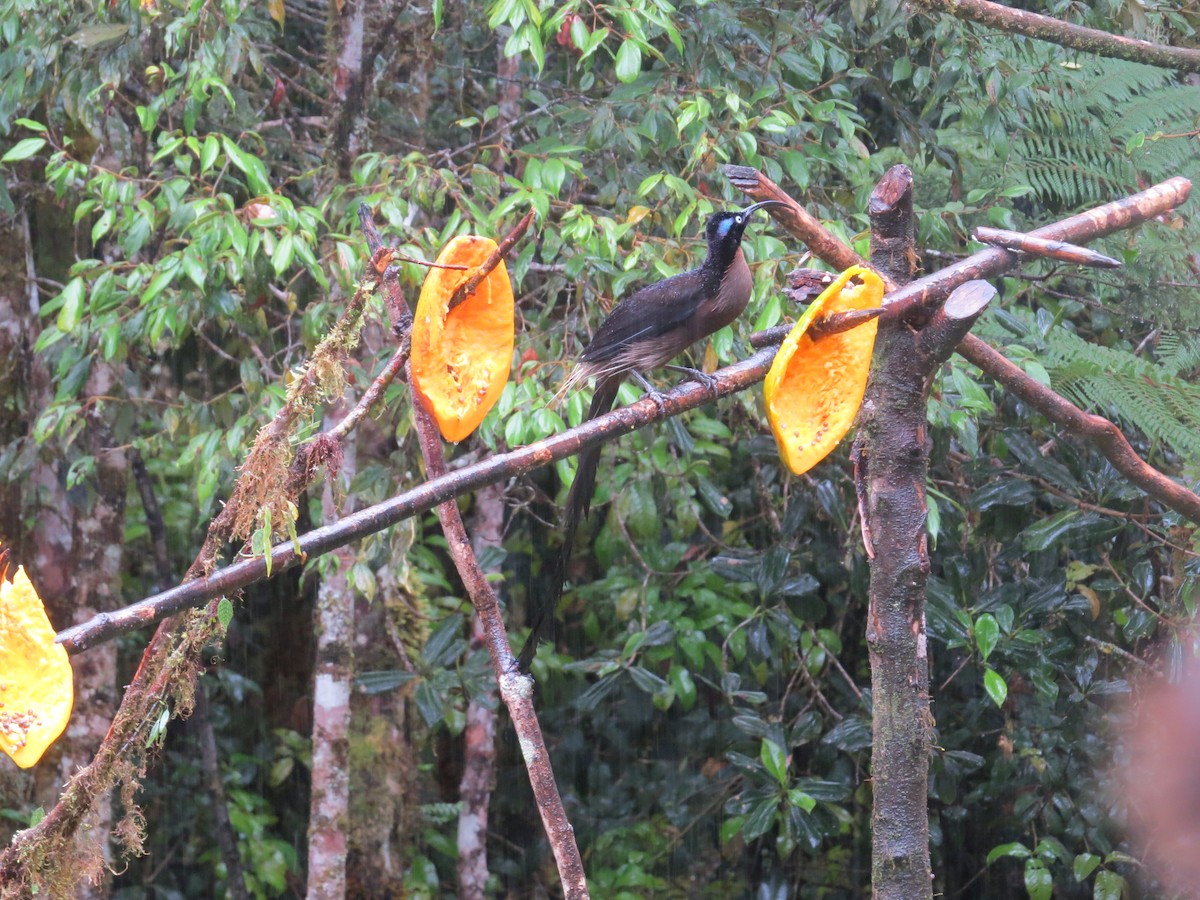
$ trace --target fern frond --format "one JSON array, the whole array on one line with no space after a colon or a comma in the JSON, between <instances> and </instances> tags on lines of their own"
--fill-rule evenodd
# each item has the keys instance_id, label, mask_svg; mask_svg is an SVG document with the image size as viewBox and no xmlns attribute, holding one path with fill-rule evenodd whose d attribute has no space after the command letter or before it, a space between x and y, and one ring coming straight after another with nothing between
<instances>
[{"instance_id":1,"label":"fern frond","mask_svg":"<svg viewBox=\"0 0 1200 900\"><path fill-rule=\"evenodd\" d=\"M1184 458L1200 459L1200 386L1180 377L1176 362L1192 360L1200 362L1200 339L1193 336L1183 341L1174 337L1165 343L1172 355L1166 364L1136 356L1125 350L1101 346L1087 341L1063 327L1056 327L1045 337L1019 313L1008 317L1009 327L1024 327L1024 342L1035 345L1038 359L1050 374L1052 386L1081 407L1098 411L1140 431L1152 440L1160 442Z\"/></svg>"},{"instance_id":2,"label":"fern frond","mask_svg":"<svg viewBox=\"0 0 1200 900\"><path fill-rule=\"evenodd\" d=\"M1165 332L1159 338L1157 352L1160 364L1164 370L1176 376L1180 376L1200 368L1200 335L1175 332Z\"/></svg>"}]
</instances>

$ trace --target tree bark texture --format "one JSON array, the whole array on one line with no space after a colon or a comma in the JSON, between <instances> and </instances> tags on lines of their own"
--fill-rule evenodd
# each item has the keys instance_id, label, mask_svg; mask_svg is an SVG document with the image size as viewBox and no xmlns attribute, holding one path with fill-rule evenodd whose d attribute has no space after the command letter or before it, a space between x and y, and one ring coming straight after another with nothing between
<instances>
[{"instance_id":1,"label":"tree bark texture","mask_svg":"<svg viewBox=\"0 0 1200 900\"><path fill-rule=\"evenodd\" d=\"M54 621L84 622L117 606L124 555L125 505L130 466L125 451L117 447L105 420L104 403L94 399L87 404L85 438L87 451L96 460L91 476L73 488L67 488L65 466L48 460L40 462L35 473L37 518L47 526L35 529L35 556L28 570ZM116 646L93 658L74 660L74 708L66 730L47 755L55 764L40 766L35 776L37 800L47 809L55 803L65 784L92 759L106 734L118 704ZM75 897L108 897L112 856L110 837L115 822L110 798L98 804L89 818L86 858L87 882L79 884ZM97 361L85 387L89 398L116 395L118 377L111 366ZM53 394L53 387L47 382L47 398Z\"/></svg>"},{"instance_id":2,"label":"tree bark texture","mask_svg":"<svg viewBox=\"0 0 1200 900\"><path fill-rule=\"evenodd\" d=\"M364 34L366 27L367 0L347 0L343 3L331 2L329 8L328 43L330 90L327 117L330 127L326 159L335 167L339 181L349 182L354 159L361 153L366 129L366 87L365 68L372 60L364 60Z\"/></svg>"},{"instance_id":3,"label":"tree bark texture","mask_svg":"<svg viewBox=\"0 0 1200 900\"><path fill-rule=\"evenodd\" d=\"M927 798L928 771L933 723L930 709L928 648L925 609L927 580L930 569L927 543L925 486L929 459L929 442L926 431L926 407L931 380L996 292L983 281L962 284L944 304L931 310L919 326L891 319L881 323L862 413L862 428L854 449L855 477L861 503L863 536L870 558L870 585L866 632L872 673L873 725L872 766L872 895L883 900L911 900L932 897ZM915 222L912 210L912 173L903 165L887 172L871 196L872 265L896 284L909 283L916 271Z\"/></svg>"},{"instance_id":4,"label":"tree bark texture","mask_svg":"<svg viewBox=\"0 0 1200 900\"><path fill-rule=\"evenodd\" d=\"M862 484L864 536L873 548L866 632L872 672L873 706L872 785L872 886L876 898L930 898L932 889L926 796L930 746L929 680L924 606L929 562L926 545L924 488L928 463L925 392L928 373L918 354L917 333L908 327L884 327L879 329L855 455L857 480ZM912 174L900 165L887 172L871 196L872 265L898 284L908 283L915 272Z\"/></svg>"},{"instance_id":5,"label":"tree bark texture","mask_svg":"<svg viewBox=\"0 0 1200 900\"><path fill-rule=\"evenodd\" d=\"M495 784L497 693L493 688L486 697L472 698L467 707L464 741L464 765L459 794L462 807L457 832L459 896L463 900L484 899L488 876L487 859L487 839L489 804ZM491 485L476 493L472 533L477 556L486 548L502 549L504 518L502 485ZM475 649L485 646L485 636L481 619L477 613L471 617L471 648Z\"/></svg>"},{"instance_id":6,"label":"tree bark texture","mask_svg":"<svg viewBox=\"0 0 1200 900\"><path fill-rule=\"evenodd\" d=\"M353 549L345 546L334 553L338 567L321 581L314 610L316 664L314 669L312 755L307 897L311 900L336 900L346 896L349 820L351 695L354 673L355 598L348 574L357 557ZM353 438L345 442L340 472L328 472L322 495L326 518L333 521L338 515L333 479L340 477L352 478L355 467ZM326 428L342 416L336 414L327 418Z\"/></svg>"}]
</instances>

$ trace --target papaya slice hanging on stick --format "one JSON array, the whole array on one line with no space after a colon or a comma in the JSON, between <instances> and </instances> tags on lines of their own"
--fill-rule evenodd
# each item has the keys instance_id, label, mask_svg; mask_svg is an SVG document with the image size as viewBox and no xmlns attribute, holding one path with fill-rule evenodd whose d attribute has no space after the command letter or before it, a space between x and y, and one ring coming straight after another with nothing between
<instances>
[{"instance_id":1,"label":"papaya slice hanging on stick","mask_svg":"<svg viewBox=\"0 0 1200 900\"><path fill-rule=\"evenodd\" d=\"M11 582L7 577L4 554L0 554L0 748L24 769L33 766L65 729L73 704L73 674L65 648L54 642L55 632L44 610L43 604L23 567L18 567Z\"/></svg>"},{"instance_id":2,"label":"papaya slice hanging on stick","mask_svg":"<svg viewBox=\"0 0 1200 900\"><path fill-rule=\"evenodd\" d=\"M856 266L845 271L812 302L781 346L764 383L766 410L783 461L794 474L804 474L834 449L852 425L865 392L878 324L875 318L845 332L814 336L810 329L814 321L834 313L879 307L885 288L879 276L871 270Z\"/></svg>"},{"instance_id":3,"label":"papaya slice hanging on stick","mask_svg":"<svg viewBox=\"0 0 1200 900\"><path fill-rule=\"evenodd\" d=\"M428 406L445 440L457 443L471 434L499 398L509 375L514 345L514 297L505 264L501 261L465 299L451 310L450 303L453 294L498 248L491 238L468 235L456 237L443 249L437 260L438 264L466 266L467 270L432 268L423 285L413 323L411 361L413 384Z\"/></svg>"}]
</instances>

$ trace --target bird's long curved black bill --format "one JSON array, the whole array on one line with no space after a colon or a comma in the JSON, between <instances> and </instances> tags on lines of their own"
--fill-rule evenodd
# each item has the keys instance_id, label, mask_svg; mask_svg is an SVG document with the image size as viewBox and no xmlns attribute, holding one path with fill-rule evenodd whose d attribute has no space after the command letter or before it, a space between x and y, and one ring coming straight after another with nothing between
<instances>
[{"instance_id":1,"label":"bird's long curved black bill","mask_svg":"<svg viewBox=\"0 0 1200 900\"><path fill-rule=\"evenodd\" d=\"M742 217L747 217L759 209L769 206L787 206L788 204L782 201L776 200L764 200L753 204L741 210Z\"/></svg>"}]
</instances>

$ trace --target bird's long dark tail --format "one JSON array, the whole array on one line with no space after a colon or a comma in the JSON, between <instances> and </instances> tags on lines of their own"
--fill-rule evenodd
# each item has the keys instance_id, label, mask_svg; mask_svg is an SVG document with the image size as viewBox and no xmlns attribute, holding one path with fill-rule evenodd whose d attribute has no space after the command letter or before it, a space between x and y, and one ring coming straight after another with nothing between
<instances>
[{"instance_id":1,"label":"bird's long dark tail","mask_svg":"<svg viewBox=\"0 0 1200 900\"><path fill-rule=\"evenodd\" d=\"M602 445L598 444L580 451L575 479L569 492L563 517L562 542L559 552L552 557L547 575L550 587L546 594L534 599L533 622L530 634L518 657L520 672L527 673L543 633L556 614L577 528L589 511L595 487ZM607 412L613 407L622 380L622 376L608 376L598 379L586 419L590 420Z\"/></svg>"}]
</instances>

